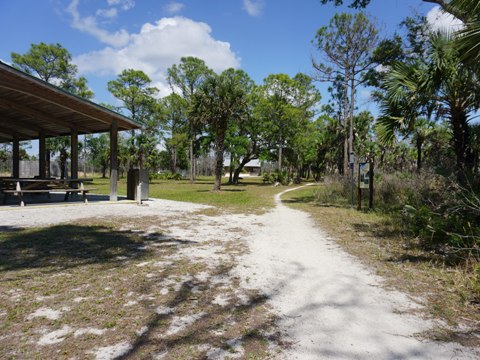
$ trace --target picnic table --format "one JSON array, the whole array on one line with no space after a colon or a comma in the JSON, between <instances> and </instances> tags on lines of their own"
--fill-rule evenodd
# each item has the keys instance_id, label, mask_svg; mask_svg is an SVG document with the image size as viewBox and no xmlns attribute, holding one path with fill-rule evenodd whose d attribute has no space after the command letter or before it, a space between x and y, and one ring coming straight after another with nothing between
<instances>
[{"instance_id":1,"label":"picnic table","mask_svg":"<svg viewBox=\"0 0 480 360\"><path fill-rule=\"evenodd\" d=\"M82 194L84 203L88 204L87 195L90 191L95 190L94 188L84 188L84 182L93 182L93 179L85 178L73 178L65 179L49 178L45 179L35 178L16 178L8 177L6 178L0 178L0 190L4 195L4 203L6 205L7 195L13 195L18 197L20 206L25 206L24 198L23 194L45 193L50 197L50 192L65 192L64 201L67 201L70 195L76 193Z\"/></svg>"}]
</instances>

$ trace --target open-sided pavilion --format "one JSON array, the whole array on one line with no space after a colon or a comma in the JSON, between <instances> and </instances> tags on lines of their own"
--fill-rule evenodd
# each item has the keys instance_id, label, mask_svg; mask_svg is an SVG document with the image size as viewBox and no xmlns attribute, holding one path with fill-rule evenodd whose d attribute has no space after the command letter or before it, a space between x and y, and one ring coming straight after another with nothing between
<instances>
[{"instance_id":1,"label":"open-sided pavilion","mask_svg":"<svg viewBox=\"0 0 480 360\"><path fill-rule=\"evenodd\" d=\"M47 173L46 150L46 138L61 136L71 136L71 178L78 178L78 135L110 132L110 200L117 201L118 162L117 158L118 148L118 131L138 129L138 125L130 119L97 104L67 92L53 85L22 72L0 61L0 143L9 142L13 144L13 154L12 178L19 178L20 172L20 141L31 140L39 140L39 178L46 178Z\"/></svg>"}]
</instances>

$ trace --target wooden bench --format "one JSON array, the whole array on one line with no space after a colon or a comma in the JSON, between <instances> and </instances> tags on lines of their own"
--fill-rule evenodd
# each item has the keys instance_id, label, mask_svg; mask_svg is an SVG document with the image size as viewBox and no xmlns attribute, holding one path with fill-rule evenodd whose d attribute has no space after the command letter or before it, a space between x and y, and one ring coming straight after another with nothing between
<instances>
[{"instance_id":1,"label":"wooden bench","mask_svg":"<svg viewBox=\"0 0 480 360\"><path fill-rule=\"evenodd\" d=\"M51 189L23 189L19 190L13 189L4 189L0 190L4 195L4 204L6 204L7 194L11 194L18 197L20 206L25 206L24 200L23 198L23 194L28 193L43 193L50 194ZM59 188L52 190L64 191L66 192L65 196L64 201L68 200L69 194L74 193L81 193L83 197L83 203L88 204L87 194L91 191L96 190L95 188L90 188L86 189L82 188Z\"/></svg>"}]
</instances>

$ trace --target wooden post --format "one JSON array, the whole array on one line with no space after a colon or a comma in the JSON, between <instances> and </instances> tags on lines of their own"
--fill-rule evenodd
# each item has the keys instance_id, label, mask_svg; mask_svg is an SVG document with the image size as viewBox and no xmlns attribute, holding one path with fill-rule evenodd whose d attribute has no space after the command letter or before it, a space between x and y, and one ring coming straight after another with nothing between
<instances>
[{"instance_id":1,"label":"wooden post","mask_svg":"<svg viewBox=\"0 0 480 360\"><path fill-rule=\"evenodd\" d=\"M357 193L358 201L357 210L361 210L362 206L362 190L360 186L360 181L361 177L360 170L360 162L358 165L358 176L357 189Z\"/></svg>"},{"instance_id":2,"label":"wooden post","mask_svg":"<svg viewBox=\"0 0 480 360\"><path fill-rule=\"evenodd\" d=\"M118 126L117 122L112 122L110 130L110 201L117 201L118 199L117 183L118 179L118 161L117 157L118 149Z\"/></svg>"},{"instance_id":3,"label":"wooden post","mask_svg":"<svg viewBox=\"0 0 480 360\"><path fill-rule=\"evenodd\" d=\"M20 151L19 153L20 148L19 144L19 140L18 136L14 136L13 142L12 161L13 162L12 167L12 174L13 178L19 178L20 176Z\"/></svg>"},{"instance_id":4,"label":"wooden post","mask_svg":"<svg viewBox=\"0 0 480 360\"><path fill-rule=\"evenodd\" d=\"M71 172L70 177L74 179L78 179L78 131L76 130L72 130L71 135Z\"/></svg>"},{"instance_id":5,"label":"wooden post","mask_svg":"<svg viewBox=\"0 0 480 360\"><path fill-rule=\"evenodd\" d=\"M39 137L39 176L41 179L45 179L47 170L46 167L46 147L45 136L44 132L40 132Z\"/></svg>"},{"instance_id":6,"label":"wooden post","mask_svg":"<svg viewBox=\"0 0 480 360\"><path fill-rule=\"evenodd\" d=\"M369 191L369 209L371 209L373 208L373 204L374 186L374 161L370 162L370 172Z\"/></svg>"}]
</instances>

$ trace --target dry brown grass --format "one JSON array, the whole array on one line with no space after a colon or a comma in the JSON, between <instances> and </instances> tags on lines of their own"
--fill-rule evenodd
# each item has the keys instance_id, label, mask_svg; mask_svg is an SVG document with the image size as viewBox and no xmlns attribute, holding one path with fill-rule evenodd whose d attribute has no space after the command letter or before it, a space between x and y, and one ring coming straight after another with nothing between
<instances>
[{"instance_id":1,"label":"dry brown grass","mask_svg":"<svg viewBox=\"0 0 480 360\"><path fill-rule=\"evenodd\" d=\"M238 279L231 272L239 256L248 250L242 239L242 229L233 227L225 239L213 238L200 242L185 236L174 238L167 234L170 225L191 232L197 225L189 219L148 217L143 219L116 219L110 222L81 221L71 224L36 229L3 231L0 237L0 271L3 279L0 285L0 359L46 359L93 358L100 349L120 344L129 345L129 350L121 358L138 359L166 353L165 359L202 359L210 351L252 359L263 359L271 355L269 345L278 343L280 338L274 327L275 318L266 304L266 298L257 292L241 290ZM209 251L218 254L219 261L212 264L207 258L196 255ZM32 315L42 309L47 309L58 319Z\"/></svg>"}]
</instances>

